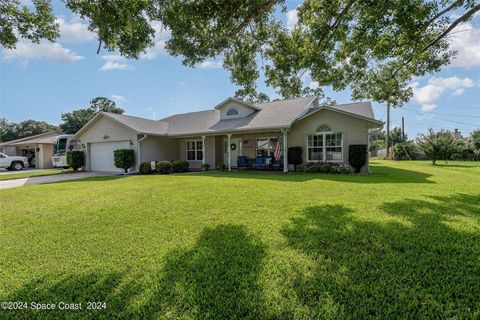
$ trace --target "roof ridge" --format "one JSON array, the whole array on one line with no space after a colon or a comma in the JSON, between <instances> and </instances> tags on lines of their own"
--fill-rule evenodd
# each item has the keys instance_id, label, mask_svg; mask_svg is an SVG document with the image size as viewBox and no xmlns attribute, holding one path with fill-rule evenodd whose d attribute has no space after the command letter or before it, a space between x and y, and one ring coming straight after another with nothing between
<instances>
[{"instance_id":1,"label":"roof ridge","mask_svg":"<svg viewBox=\"0 0 480 320\"><path fill-rule=\"evenodd\" d=\"M207 109L205 110L195 111L183 113L175 114L169 116L156 121L160 121L168 119L173 117L185 115L197 113L208 112L215 112L215 110L213 109Z\"/></svg>"},{"instance_id":2,"label":"roof ridge","mask_svg":"<svg viewBox=\"0 0 480 320\"><path fill-rule=\"evenodd\" d=\"M31 136L20 138L13 140L6 141L2 142L0 142L1 144L6 143L12 143L19 142L33 138L39 137L42 136L53 133L63 134L62 132L56 131L49 131L47 132L46 132Z\"/></svg>"},{"instance_id":3,"label":"roof ridge","mask_svg":"<svg viewBox=\"0 0 480 320\"><path fill-rule=\"evenodd\" d=\"M152 121L156 122L160 120L155 120L141 117L128 115L115 113L102 111L104 113L109 115L120 116L131 118L133 118L143 120Z\"/></svg>"},{"instance_id":4,"label":"roof ridge","mask_svg":"<svg viewBox=\"0 0 480 320\"><path fill-rule=\"evenodd\" d=\"M264 102L256 104L254 105L258 105L258 106L271 103L281 102L297 100L302 99L313 98L318 96L315 95L311 95L307 96L293 98L285 99L271 100L273 101Z\"/></svg>"}]
</instances>

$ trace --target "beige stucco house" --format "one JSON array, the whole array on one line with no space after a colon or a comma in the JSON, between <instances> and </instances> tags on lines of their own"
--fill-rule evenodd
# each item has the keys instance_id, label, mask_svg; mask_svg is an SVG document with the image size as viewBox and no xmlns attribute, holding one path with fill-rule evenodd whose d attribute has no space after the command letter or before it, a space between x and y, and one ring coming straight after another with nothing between
<instances>
[{"instance_id":1,"label":"beige stucco house","mask_svg":"<svg viewBox=\"0 0 480 320\"><path fill-rule=\"evenodd\" d=\"M54 151L55 138L62 134L59 132L54 131L6 142L0 143L0 152L10 156L23 156L28 158L30 166L38 169L53 168L52 159Z\"/></svg>"},{"instance_id":2,"label":"beige stucco house","mask_svg":"<svg viewBox=\"0 0 480 320\"><path fill-rule=\"evenodd\" d=\"M126 148L135 150L136 164L132 171L137 171L141 162L178 159L188 161L191 169L200 169L206 162L213 168L223 163L230 170L236 167L238 156L245 156L252 159L258 156L272 156L278 141L284 160L283 171L288 172L287 149L296 145L303 148L303 162L325 162L348 163L348 146L352 144L368 144L369 129L381 127L383 123L375 119L370 102L365 102L326 106L320 106L317 97L303 97L295 99L276 101L258 104L251 104L230 97L210 110L175 115L157 121L135 117L101 112L75 135L76 145L86 151L86 169L96 171L121 171L113 166L113 150Z\"/></svg>"}]
</instances>

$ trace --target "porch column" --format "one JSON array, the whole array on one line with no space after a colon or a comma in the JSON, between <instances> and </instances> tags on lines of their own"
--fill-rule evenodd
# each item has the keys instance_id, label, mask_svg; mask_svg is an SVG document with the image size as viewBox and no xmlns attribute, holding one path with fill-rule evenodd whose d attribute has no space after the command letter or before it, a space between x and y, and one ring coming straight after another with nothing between
<instances>
[{"instance_id":1,"label":"porch column","mask_svg":"<svg viewBox=\"0 0 480 320\"><path fill-rule=\"evenodd\" d=\"M202 164L204 165L206 162L205 145L205 140L206 136L202 136Z\"/></svg>"},{"instance_id":2,"label":"porch column","mask_svg":"<svg viewBox=\"0 0 480 320\"><path fill-rule=\"evenodd\" d=\"M232 134L227 134L227 151L228 157L227 155L228 161L228 171L231 171L231 138Z\"/></svg>"},{"instance_id":3,"label":"porch column","mask_svg":"<svg viewBox=\"0 0 480 320\"><path fill-rule=\"evenodd\" d=\"M286 173L288 172L288 155L287 136L287 131L285 128L283 131L282 129L283 137L283 158L284 162L283 167L283 172Z\"/></svg>"}]
</instances>

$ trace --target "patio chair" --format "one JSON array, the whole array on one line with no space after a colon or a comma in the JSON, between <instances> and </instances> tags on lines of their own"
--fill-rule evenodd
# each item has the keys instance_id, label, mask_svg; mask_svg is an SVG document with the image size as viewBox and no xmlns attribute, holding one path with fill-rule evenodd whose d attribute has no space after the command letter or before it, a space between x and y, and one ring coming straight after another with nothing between
<instances>
[{"instance_id":1,"label":"patio chair","mask_svg":"<svg viewBox=\"0 0 480 320\"><path fill-rule=\"evenodd\" d=\"M245 156L238 156L237 159L237 168L248 168L248 166L247 157Z\"/></svg>"},{"instance_id":2,"label":"patio chair","mask_svg":"<svg viewBox=\"0 0 480 320\"><path fill-rule=\"evenodd\" d=\"M268 160L266 160L270 158L269 157L263 156L257 156L254 163L252 164L252 168L259 169L265 169L270 167L270 164Z\"/></svg>"},{"instance_id":3,"label":"patio chair","mask_svg":"<svg viewBox=\"0 0 480 320\"><path fill-rule=\"evenodd\" d=\"M272 167L276 169L283 169L284 163L283 156L280 156L279 160L272 164Z\"/></svg>"}]
</instances>

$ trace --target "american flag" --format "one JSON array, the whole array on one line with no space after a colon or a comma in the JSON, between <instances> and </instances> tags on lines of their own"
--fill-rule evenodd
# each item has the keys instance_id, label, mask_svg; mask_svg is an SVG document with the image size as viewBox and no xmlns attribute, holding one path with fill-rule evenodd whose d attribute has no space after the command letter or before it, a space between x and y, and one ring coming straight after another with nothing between
<instances>
[{"instance_id":1,"label":"american flag","mask_svg":"<svg viewBox=\"0 0 480 320\"><path fill-rule=\"evenodd\" d=\"M274 157L274 160L277 161L280 157L281 150L280 149L280 140L279 142L278 138L275 146L274 155L273 153Z\"/></svg>"}]
</instances>

